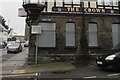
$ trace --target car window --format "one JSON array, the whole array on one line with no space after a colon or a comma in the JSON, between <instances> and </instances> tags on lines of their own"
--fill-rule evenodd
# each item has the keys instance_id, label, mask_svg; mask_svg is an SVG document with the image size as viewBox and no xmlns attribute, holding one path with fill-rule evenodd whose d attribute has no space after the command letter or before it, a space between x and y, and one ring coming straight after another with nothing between
<instances>
[{"instance_id":1,"label":"car window","mask_svg":"<svg viewBox=\"0 0 120 80\"><path fill-rule=\"evenodd\" d=\"M9 45L12 47L18 47L20 45L16 43Z\"/></svg>"},{"instance_id":2,"label":"car window","mask_svg":"<svg viewBox=\"0 0 120 80\"><path fill-rule=\"evenodd\" d=\"M29 41L26 41L25 44L29 44Z\"/></svg>"}]
</instances>

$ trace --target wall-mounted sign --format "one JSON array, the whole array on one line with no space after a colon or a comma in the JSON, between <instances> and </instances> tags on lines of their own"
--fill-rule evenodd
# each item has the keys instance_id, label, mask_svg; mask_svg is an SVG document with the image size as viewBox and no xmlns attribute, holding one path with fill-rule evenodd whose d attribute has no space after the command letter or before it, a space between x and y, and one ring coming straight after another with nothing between
<instances>
[{"instance_id":1,"label":"wall-mounted sign","mask_svg":"<svg viewBox=\"0 0 120 80\"><path fill-rule=\"evenodd\" d=\"M111 10L113 9L109 9L97 8L84 8L83 11L87 13L118 13L118 10L117 9ZM82 12L82 8L76 7L54 7L53 6L52 11L61 12Z\"/></svg>"},{"instance_id":2,"label":"wall-mounted sign","mask_svg":"<svg viewBox=\"0 0 120 80\"><path fill-rule=\"evenodd\" d=\"M95 13L105 13L105 9L99 8L84 8L84 12L89 12L92 13L90 12Z\"/></svg>"},{"instance_id":3,"label":"wall-mounted sign","mask_svg":"<svg viewBox=\"0 0 120 80\"><path fill-rule=\"evenodd\" d=\"M18 8L18 16L21 17L26 17L27 13L26 13L24 8Z\"/></svg>"}]
</instances>

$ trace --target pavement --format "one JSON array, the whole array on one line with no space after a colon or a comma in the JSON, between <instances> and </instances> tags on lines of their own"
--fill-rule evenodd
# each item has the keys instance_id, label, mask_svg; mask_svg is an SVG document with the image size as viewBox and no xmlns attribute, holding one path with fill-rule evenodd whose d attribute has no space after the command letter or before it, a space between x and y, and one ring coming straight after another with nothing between
<instances>
[{"instance_id":1,"label":"pavement","mask_svg":"<svg viewBox=\"0 0 120 80\"><path fill-rule=\"evenodd\" d=\"M12 73L13 74L30 73L32 73L37 72L35 73L39 72L37 73L44 72L64 72L76 70L82 67L89 66L90 65L94 67L96 67L96 64L94 59L88 62L86 61L87 62L83 61L79 62L80 63L66 62L55 62L47 63L32 65L27 65L25 62L22 66L18 66L16 69L18 70L13 70Z\"/></svg>"},{"instance_id":2,"label":"pavement","mask_svg":"<svg viewBox=\"0 0 120 80\"><path fill-rule=\"evenodd\" d=\"M92 78L90 79L99 78L111 78L109 79L108 80L112 79L110 80L117 80L120 74L120 73L109 72L105 72L96 68L96 66L95 61L91 61L89 62L82 62L78 63L66 62L58 62L46 63L34 65L27 65L24 63L23 65L19 66L15 66L17 67L9 74L6 74L2 75L2 77L7 78L14 78L12 77L16 78L27 77L34 78L32 77L43 78L67 78L65 79L71 78L75 78L73 79L80 78L88 79ZM17 63L15 64L17 65ZM114 78L116 79L113 79Z\"/></svg>"},{"instance_id":3,"label":"pavement","mask_svg":"<svg viewBox=\"0 0 120 80\"><path fill-rule=\"evenodd\" d=\"M15 70L11 73L13 74L26 73L32 73L37 72L35 73L40 72L64 72L74 70L77 68L71 63L69 62L55 62L53 63L40 64L36 65L25 65L17 68L17 70Z\"/></svg>"},{"instance_id":4,"label":"pavement","mask_svg":"<svg viewBox=\"0 0 120 80\"><path fill-rule=\"evenodd\" d=\"M41 77L46 77L44 76L48 74L46 73L53 73L58 74L59 73L60 74L70 72L70 73L74 71L77 71L78 67L79 68L83 69L86 65L87 66L89 65L85 63L78 63L82 65L78 65L80 66L74 64L70 62L54 62L52 63L48 63L33 65L27 65L17 66L16 69L14 69L11 73L2 75L2 77L5 77L3 78L8 77L8 78L11 77L34 77L40 75L40 73L44 73L43 74L45 73L45 75ZM49 78L49 75L48 76Z\"/></svg>"},{"instance_id":5,"label":"pavement","mask_svg":"<svg viewBox=\"0 0 120 80\"><path fill-rule=\"evenodd\" d=\"M33 73L48 72L56 72L54 73L61 72L59 73L64 72L66 72L76 70L81 67L90 65L94 65L94 66L96 65L94 61L89 62L88 64L88 62L86 63L87 62L76 63L80 65L77 65L71 62L56 62L46 63L34 65L27 65L25 59L26 61L27 56L28 58L26 51L27 50L23 50L23 53L18 54L14 56L7 60L8 61L3 63L5 64L2 64L3 68L3 72L2 73L3 75L14 74L18 74ZM12 67L14 68L11 68Z\"/></svg>"},{"instance_id":6,"label":"pavement","mask_svg":"<svg viewBox=\"0 0 120 80\"><path fill-rule=\"evenodd\" d=\"M0 74L4 75L13 73L19 69L24 66L24 65L26 61L27 55L29 55L25 52L27 52L27 49L22 49L24 50L20 53L16 54L5 54L1 56L0 57L1 61L0 59L1 63L0 61L0 69L3 69L1 70L0 70ZM22 72L18 72L16 73L20 73ZM2 52L1 52L2 54L4 53ZM23 70L22 73L24 72ZM3 51L4 51L4 50L3 49ZM5 50L5 52L6 52L6 51ZM22 69L23 69L24 68L22 68Z\"/></svg>"},{"instance_id":7,"label":"pavement","mask_svg":"<svg viewBox=\"0 0 120 80\"><path fill-rule=\"evenodd\" d=\"M8 60L0 63L2 63L0 67L0 69L2 65L3 69L2 67L3 71L2 69L3 72L1 73L5 75L8 74L16 74L27 73L42 72L64 72L73 70L77 69L76 65L70 62L58 62L46 63L34 65L27 65L26 63L26 59L28 56L28 50L26 47L21 53L17 54L6 54L6 57L5 54L2 58L5 60L7 59ZM2 54L6 52L7 51L3 50L5 52L0 53ZM92 66L94 63L95 62L91 62ZM83 65L85 64L83 63L78 63ZM9 55L10 57L10 58L8 57ZM6 59L4 59L5 57Z\"/></svg>"}]
</instances>

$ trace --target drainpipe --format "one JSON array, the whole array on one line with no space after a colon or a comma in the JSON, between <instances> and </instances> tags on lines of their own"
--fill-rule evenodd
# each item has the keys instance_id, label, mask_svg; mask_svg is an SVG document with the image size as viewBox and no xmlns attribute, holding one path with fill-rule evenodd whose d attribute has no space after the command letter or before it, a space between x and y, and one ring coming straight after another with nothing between
<instances>
[{"instance_id":1,"label":"drainpipe","mask_svg":"<svg viewBox=\"0 0 120 80\"><path fill-rule=\"evenodd\" d=\"M85 20L84 7L84 2L81 2L81 6L82 14L82 24L81 35L82 33L80 41L81 49L81 50L83 54L84 55L88 54L88 43L86 35L86 31Z\"/></svg>"}]
</instances>

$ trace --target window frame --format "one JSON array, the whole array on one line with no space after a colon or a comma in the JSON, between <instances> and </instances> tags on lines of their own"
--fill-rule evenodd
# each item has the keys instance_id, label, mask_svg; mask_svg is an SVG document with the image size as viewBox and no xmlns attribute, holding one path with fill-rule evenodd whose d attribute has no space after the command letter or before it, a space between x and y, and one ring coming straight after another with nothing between
<instances>
[{"instance_id":1,"label":"window frame","mask_svg":"<svg viewBox=\"0 0 120 80\"><path fill-rule=\"evenodd\" d=\"M120 43L120 41L119 40L120 38L119 37L117 37L118 38L118 42L113 40L115 40L115 37L113 37L113 33L114 31L113 31L113 27L115 27L115 26L113 26L113 25L119 25L117 26L117 30L118 30L117 33L118 36L119 36L120 32L119 32L119 29L120 29L120 23L112 23L112 45L113 45L113 47L116 45ZM115 44L117 42L117 44ZM115 31L116 31L116 30ZM115 43L114 42L115 42Z\"/></svg>"},{"instance_id":2,"label":"window frame","mask_svg":"<svg viewBox=\"0 0 120 80\"><path fill-rule=\"evenodd\" d=\"M37 46L40 48L56 48L56 27L56 23L54 22L41 22L38 24L44 23L42 24L47 23L53 23L54 25L55 30L54 28L54 30L47 30L42 28L41 34L40 35L36 35L38 36L37 37L36 41L37 39L36 43L37 41ZM53 42L54 40L54 44L50 46L44 45L45 46L38 46L38 43L40 45L40 42L38 40L41 40L39 38L41 37L39 36L42 35L42 34L44 30L46 34L47 33L51 32L52 35L54 32L54 36L52 37L54 37ZM41 25L40 24L40 26L41 26ZM44 35L45 35L45 34L44 33ZM45 43L46 43L46 42L45 41Z\"/></svg>"},{"instance_id":3,"label":"window frame","mask_svg":"<svg viewBox=\"0 0 120 80\"><path fill-rule=\"evenodd\" d=\"M76 46L76 39L75 30L76 32L75 27L75 23L73 22L66 22L65 29L65 33L66 31L65 36L65 47L68 48L75 48ZM68 46L67 42L67 33L71 33L73 34L74 40L73 38L74 42L73 43L74 45L69 44ZM70 27L66 25L68 24L73 24L72 28L73 26L73 31L67 31L67 27ZM70 35L71 34L69 34L69 35ZM68 43L69 43L69 42L68 41Z\"/></svg>"},{"instance_id":4,"label":"window frame","mask_svg":"<svg viewBox=\"0 0 120 80\"><path fill-rule=\"evenodd\" d=\"M98 42L98 27L97 23L89 23L88 26L88 46L91 47L99 47ZM91 37L90 33L95 33L96 34L96 38L95 41L93 41L90 43L91 39L90 41L90 35ZM91 31L89 30L91 26L89 25L91 24L95 24L96 26L96 30L95 31L93 30ZM94 42L96 41L96 44L93 44L93 42Z\"/></svg>"}]
</instances>

